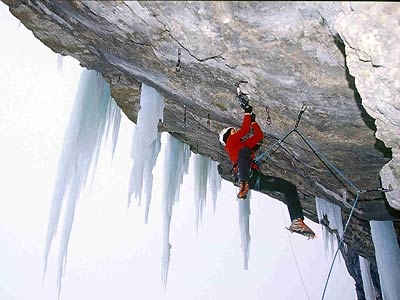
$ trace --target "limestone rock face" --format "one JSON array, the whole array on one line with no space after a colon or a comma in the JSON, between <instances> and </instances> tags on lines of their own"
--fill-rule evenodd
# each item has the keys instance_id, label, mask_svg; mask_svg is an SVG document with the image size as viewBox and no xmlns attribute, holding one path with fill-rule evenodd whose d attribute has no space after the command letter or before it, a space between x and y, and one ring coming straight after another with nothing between
<instances>
[{"instance_id":1,"label":"limestone rock face","mask_svg":"<svg viewBox=\"0 0 400 300\"><path fill-rule=\"evenodd\" d=\"M336 27L346 45L346 61L351 75L355 77L356 87L362 98L362 104L365 109L376 121L376 137L385 142L385 146L392 149L393 157L380 171L383 186L392 186L393 192L387 193L386 197L390 205L398 210L400 209L400 108L400 67L399 63L400 51L399 45L400 41L399 19L400 7L398 3L349 3L343 4L343 9L336 21Z\"/></svg>"},{"instance_id":2,"label":"limestone rock face","mask_svg":"<svg viewBox=\"0 0 400 300\"><path fill-rule=\"evenodd\" d=\"M399 43L398 18L400 6L396 3L362 3L318 2L250 2L116 1L25 1L3 0L10 7L10 11L46 45L56 52L74 57L86 68L97 70L110 82L113 96L126 115L135 123L139 106L140 83L152 86L165 96L164 120L159 129L170 133L180 140L190 145L192 150L220 162L220 174L229 181L231 167L218 140L218 131L227 126L240 126L243 113L235 98L235 83L245 79L243 90L249 94L258 120L265 134L265 139L260 151L265 151L294 126L303 105L307 107L299 123L299 129L313 145L342 175L328 168L297 134L290 135L270 157L264 157L261 168L264 173L290 181L297 185L306 217L318 222L315 206L315 195L341 206L346 220L358 190L393 187L393 191L388 193L376 192L362 193L344 241L357 253L368 258L374 268L374 250L367 220L395 220L395 228L399 231L400 155ZM270 110L271 124L267 124L267 110ZM280 200L281 195L271 195Z\"/></svg>"}]
</instances>

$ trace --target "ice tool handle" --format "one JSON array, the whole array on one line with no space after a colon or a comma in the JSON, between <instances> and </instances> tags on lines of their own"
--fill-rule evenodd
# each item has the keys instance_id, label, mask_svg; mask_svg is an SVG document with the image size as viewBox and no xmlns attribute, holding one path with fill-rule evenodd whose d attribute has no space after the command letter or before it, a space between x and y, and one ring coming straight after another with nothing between
<instances>
[{"instance_id":1,"label":"ice tool handle","mask_svg":"<svg viewBox=\"0 0 400 300\"><path fill-rule=\"evenodd\" d=\"M249 108L249 101L247 95L248 94L243 93L240 86L241 83L248 83L247 81L241 80L241 81L235 84L237 96L237 100L238 100L240 106L245 110Z\"/></svg>"}]
</instances>

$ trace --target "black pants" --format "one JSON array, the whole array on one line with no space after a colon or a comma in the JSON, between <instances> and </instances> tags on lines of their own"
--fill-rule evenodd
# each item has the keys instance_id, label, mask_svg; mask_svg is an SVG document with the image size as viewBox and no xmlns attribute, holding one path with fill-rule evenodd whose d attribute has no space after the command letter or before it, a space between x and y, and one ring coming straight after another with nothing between
<instances>
[{"instance_id":1,"label":"black pants","mask_svg":"<svg viewBox=\"0 0 400 300\"><path fill-rule=\"evenodd\" d=\"M291 220L298 218L304 218L302 207L299 198L296 186L289 182L283 179L262 174L259 170L251 169L251 163L252 161L250 148L245 147L240 150L237 166L238 166L238 173L237 175L239 180L244 180L248 181L251 189L265 193L272 192L280 192L284 197L284 202L288 208Z\"/></svg>"},{"instance_id":2,"label":"black pants","mask_svg":"<svg viewBox=\"0 0 400 300\"><path fill-rule=\"evenodd\" d=\"M251 159L252 161L251 154L251 149L247 147L243 147L239 152L238 160L237 165L238 169L238 173L237 175L239 180L243 180L248 181L250 178L250 173Z\"/></svg>"},{"instance_id":3,"label":"black pants","mask_svg":"<svg viewBox=\"0 0 400 300\"><path fill-rule=\"evenodd\" d=\"M289 182L283 179L262 174L259 170L252 170L251 173L252 173L250 178L249 183L251 189L265 193L272 192L278 192L284 195L284 202L287 206L291 220L298 218L304 218L302 207L299 198L296 186Z\"/></svg>"}]
</instances>

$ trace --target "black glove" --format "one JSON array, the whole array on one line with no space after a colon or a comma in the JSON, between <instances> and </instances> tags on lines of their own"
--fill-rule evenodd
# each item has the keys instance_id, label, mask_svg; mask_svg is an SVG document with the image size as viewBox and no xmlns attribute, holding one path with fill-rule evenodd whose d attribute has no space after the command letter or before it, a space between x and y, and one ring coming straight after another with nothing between
<instances>
[{"instance_id":1,"label":"black glove","mask_svg":"<svg viewBox=\"0 0 400 300\"><path fill-rule=\"evenodd\" d=\"M252 123L255 122L256 115L253 113L251 113L251 121Z\"/></svg>"},{"instance_id":2,"label":"black glove","mask_svg":"<svg viewBox=\"0 0 400 300\"><path fill-rule=\"evenodd\" d=\"M249 101L248 97L244 94L240 93L237 97L237 100L242 108L245 109L248 105L249 107Z\"/></svg>"},{"instance_id":3,"label":"black glove","mask_svg":"<svg viewBox=\"0 0 400 300\"><path fill-rule=\"evenodd\" d=\"M252 113L253 109L252 106L248 105L245 107L244 108L245 113Z\"/></svg>"}]
</instances>

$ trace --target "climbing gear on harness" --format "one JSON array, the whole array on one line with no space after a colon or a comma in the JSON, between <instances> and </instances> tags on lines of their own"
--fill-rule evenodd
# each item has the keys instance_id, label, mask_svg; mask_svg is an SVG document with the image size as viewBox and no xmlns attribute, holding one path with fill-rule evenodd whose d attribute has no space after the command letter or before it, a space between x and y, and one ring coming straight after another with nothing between
<instances>
[{"instance_id":1,"label":"climbing gear on harness","mask_svg":"<svg viewBox=\"0 0 400 300\"><path fill-rule=\"evenodd\" d=\"M240 199L246 199L249 189L249 185L248 181L241 180L239 186L239 193L237 194L237 198Z\"/></svg>"},{"instance_id":2,"label":"climbing gear on harness","mask_svg":"<svg viewBox=\"0 0 400 300\"><path fill-rule=\"evenodd\" d=\"M220 141L221 145L226 146L226 141L228 137L229 136L232 129L235 129L232 127L227 127L223 129L222 129L219 134L219 143Z\"/></svg>"},{"instance_id":3,"label":"climbing gear on harness","mask_svg":"<svg viewBox=\"0 0 400 300\"><path fill-rule=\"evenodd\" d=\"M309 239L314 239L315 237L315 233L304 223L303 219L299 218L293 220L289 228L287 228L289 231L293 233L294 232L305 236Z\"/></svg>"}]
</instances>

